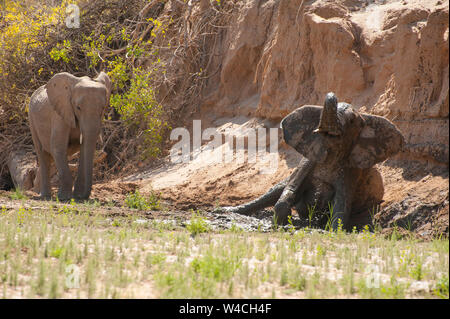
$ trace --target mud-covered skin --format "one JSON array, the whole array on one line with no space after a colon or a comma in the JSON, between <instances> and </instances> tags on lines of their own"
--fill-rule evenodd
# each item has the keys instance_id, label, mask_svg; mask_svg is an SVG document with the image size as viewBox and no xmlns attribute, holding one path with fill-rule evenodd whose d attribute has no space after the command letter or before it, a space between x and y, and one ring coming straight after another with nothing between
<instances>
[{"instance_id":1,"label":"mud-covered skin","mask_svg":"<svg viewBox=\"0 0 450 319\"><path fill-rule=\"evenodd\" d=\"M347 230L357 223L366 223L370 220L368 212L383 200L383 185L381 174L371 166L397 153L403 146L404 140L402 135L392 123L381 117L358 113L348 103L337 103L337 99L333 93L328 93L323 107L307 105L297 109L282 120L281 125L286 143L294 148L303 156L298 166L288 179L284 180L273 187L265 194L255 200L240 206L223 208L223 210L247 214L251 214L266 207L274 206L274 220L279 224L285 224L293 206L300 216L307 216L309 207L315 207L315 211L328 211L331 204L333 208L332 228L337 228L339 218ZM356 220L355 216L359 216L359 221Z\"/></svg>"},{"instance_id":2,"label":"mud-covered skin","mask_svg":"<svg viewBox=\"0 0 450 319\"><path fill-rule=\"evenodd\" d=\"M250 215L251 214L267 207L274 206L282 194L290 178L287 178L270 188L269 191L264 194L256 199L249 202L243 205L232 207L222 207L216 210L222 212L229 212L238 213L246 215Z\"/></svg>"}]
</instances>

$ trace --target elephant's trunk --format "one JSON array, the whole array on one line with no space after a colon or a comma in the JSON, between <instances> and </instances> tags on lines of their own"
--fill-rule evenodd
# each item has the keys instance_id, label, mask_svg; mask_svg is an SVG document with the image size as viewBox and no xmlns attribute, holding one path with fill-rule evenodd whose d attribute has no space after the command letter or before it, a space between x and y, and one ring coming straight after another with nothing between
<instances>
[{"instance_id":1,"label":"elephant's trunk","mask_svg":"<svg viewBox=\"0 0 450 319\"><path fill-rule=\"evenodd\" d=\"M85 199L89 198L91 192L92 184L93 162L94 157L97 138L99 134L99 127L101 126L95 123L94 124L84 123L89 125L82 126L81 129L82 138L80 138L81 145L80 150L80 162L79 166L75 192L75 196L80 198Z\"/></svg>"},{"instance_id":2,"label":"elephant's trunk","mask_svg":"<svg viewBox=\"0 0 450 319\"><path fill-rule=\"evenodd\" d=\"M82 196L83 198L87 198L90 196L92 185L93 162L94 155L95 151L95 139L92 143L92 139L87 139L86 143L82 147L83 151L79 154L83 158L84 166L84 171L81 173L84 174L84 184Z\"/></svg>"},{"instance_id":3,"label":"elephant's trunk","mask_svg":"<svg viewBox=\"0 0 450 319\"><path fill-rule=\"evenodd\" d=\"M337 103L338 105L337 99L334 93L331 92L327 94L322 112L321 113L319 125L315 132L327 133L331 135L338 136L342 134L341 128L338 123L337 112Z\"/></svg>"}]
</instances>

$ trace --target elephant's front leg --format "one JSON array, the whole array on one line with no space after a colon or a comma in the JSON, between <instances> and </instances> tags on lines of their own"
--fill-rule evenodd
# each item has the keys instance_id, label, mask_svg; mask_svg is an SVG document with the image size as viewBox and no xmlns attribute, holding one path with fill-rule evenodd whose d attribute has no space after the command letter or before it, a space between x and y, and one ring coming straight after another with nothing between
<instances>
[{"instance_id":1,"label":"elephant's front leg","mask_svg":"<svg viewBox=\"0 0 450 319\"><path fill-rule=\"evenodd\" d=\"M349 221L352 207L351 206L355 185L357 178L357 173L353 169L347 168L341 168L339 172L338 178L335 184L335 196L334 196L331 221L333 230L337 230L339 227L339 223L341 223L343 228L350 231Z\"/></svg>"},{"instance_id":2,"label":"elephant's front leg","mask_svg":"<svg viewBox=\"0 0 450 319\"><path fill-rule=\"evenodd\" d=\"M64 201L70 199L72 196L72 190L73 182L71 173L68 164L67 155L67 151L69 139L69 135L70 129L68 125L63 121L57 121L53 121L51 136L51 152L54 159L55 165L57 169L58 174L59 184L58 199Z\"/></svg>"},{"instance_id":3,"label":"elephant's front leg","mask_svg":"<svg viewBox=\"0 0 450 319\"><path fill-rule=\"evenodd\" d=\"M291 176L287 185L284 189L280 197L276 203L274 207L275 214L274 215L274 223L281 225L286 224L288 220L288 217L291 213L291 207L295 204L296 200L296 194L298 190L302 184L309 173L310 173L314 166L314 163L305 157L303 157L298 166L295 170Z\"/></svg>"},{"instance_id":4,"label":"elephant's front leg","mask_svg":"<svg viewBox=\"0 0 450 319\"><path fill-rule=\"evenodd\" d=\"M84 160L81 156L81 153L80 156L78 166L78 171L77 176L75 182L73 196L74 194L75 199L79 199L78 200L83 198L83 190L85 187L85 175L84 173L86 169Z\"/></svg>"}]
</instances>

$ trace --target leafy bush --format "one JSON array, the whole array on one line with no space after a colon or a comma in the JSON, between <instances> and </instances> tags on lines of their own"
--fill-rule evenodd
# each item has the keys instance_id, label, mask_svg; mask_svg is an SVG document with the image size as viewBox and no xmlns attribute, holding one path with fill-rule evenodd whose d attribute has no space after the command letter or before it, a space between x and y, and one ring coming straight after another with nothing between
<instances>
[{"instance_id":1,"label":"leafy bush","mask_svg":"<svg viewBox=\"0 0 450 319\"><path fill-rule=\"evenodd\" d=\"M49 53L50 57L55 61L63 60L66 64L70 62L70 58L71 44L69 40L64 40L62 44L60 43L57 44L55 48L54 46Z\"/></svg>"},{"instance_id":2,"label":"leafy bush","mask_svg":"<svg viewBox=\"0 0 450 319\"><path fill-rule=\"evenodd\" d=\"M151 76L151 71L144 71L141 69L134 69L134 78L132 78L129 90L123 94L116 94L111 97L111 105L117 111L128 126L143 129L145 145L145 149L143 153L144 157L148 156L151 157L158 156L161 150L159 146L162 140L162 131L166 125L161 119L163 112L162 105L156 102L154 89L149 85ZM113 79L119 78L119 82L115 82L120 84L120 73L113 73L116 75ZM114 69L117 71L117 67Z\"/></svg>"}]
</instances>

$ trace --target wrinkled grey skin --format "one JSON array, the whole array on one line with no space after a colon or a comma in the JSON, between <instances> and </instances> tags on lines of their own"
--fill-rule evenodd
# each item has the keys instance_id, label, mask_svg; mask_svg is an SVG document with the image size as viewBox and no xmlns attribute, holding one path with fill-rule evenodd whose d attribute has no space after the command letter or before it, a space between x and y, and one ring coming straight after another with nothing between
<instances>
[{"instance_id":1,"label":"wrinkled grey skin","mask_svg":"<svg viewBox=\"0 0 450 319\"><path fill-rule=\"evenodd\" d=\"M349 230L353 226L350 222L351 215L366 212L382 201L383 193L382 177L372 166L399 152L404 144L404 138L398 129L388 120L378 116L358 113L348 103L337 103L337 97L332 93L328 93L323 107L306 105L292 112L281 121L281 126L286 143L294 148L303 156L298 166L290 176L273 187L265 194L255 200L241 206L221 208L225 211L246 214L251 214L266 207L274 206L274 221L278 224L286 224L292 208L296 209L300 216L307 217L308 207L315 207L315 211L327 211L332 204L333 209L332 227L336 230L339 218L345 229Z\"/></svg>"},{"instance_id":2,"label":"wrinkled grey skin","mask_svg":"<svg viewBox=\"0 0 450 319\"><path fill-rule=\"evenodd\" d=\"M51 162L53 159L57 169L59 180L58 199L67 200L73 197L77 199L85 199L89 198L92 186L92 179L93 161L96 143L101 127L101 121L109 101L111 89L111 82L107 74L102 72L94 79L87 77L77 77L65 72L53 76L46 85L42 86L35 91L31 97L29 108L29 119L33 142L37 154L40 174L40 186L41 198L51 198L50 179L49 175ZM79 151L80 155L77 175L74 190L72 195L73 180L69 169L67 157Z\"/></svg>"}]
</instances>

